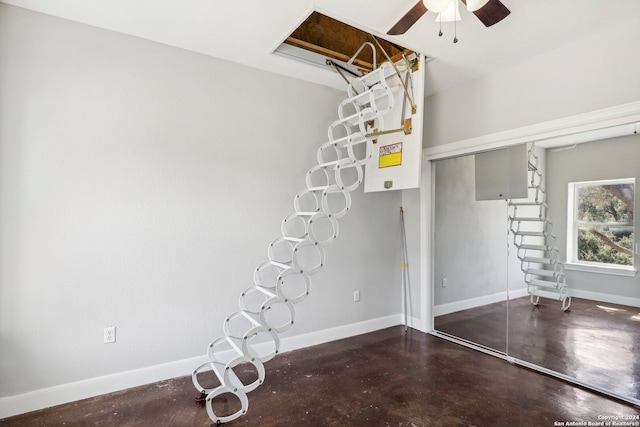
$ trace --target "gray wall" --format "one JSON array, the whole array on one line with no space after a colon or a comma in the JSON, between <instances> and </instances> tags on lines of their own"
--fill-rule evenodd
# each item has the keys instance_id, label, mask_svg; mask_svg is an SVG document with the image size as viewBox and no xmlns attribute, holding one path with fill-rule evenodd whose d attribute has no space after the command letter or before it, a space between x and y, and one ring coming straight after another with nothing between
<instances>
[{"instance_id":1,"label":"gray wall","mask_svg":"<svg viewBox=\"0 0 640 427\"><path fill-rule=\"evenodd\" d=\"M476 201L475 155L469 155L435 161L434 240L434 306L505 293L508 286L513 295L520 295L526 286L520 263L513 243L513 235L508 232L508 211L506 202L502 200L488 200ZM536 148L536 152L539 157L538 167L544 175L545 163L544 152ZM442 278L447 278L447 287L442 286ZM537 211L530 215L520 212L520 216L534 216ZM531 198L535 197L535 192L530 189L529 194ZM483 304L488 302L480 300L475 303Z\"/></svg>"},{"instance_id":2,"label":"gray wall","mask_svg":"<svg viewBox=\"0 0 640 427\"><path fill-rule=\"evenodd\" d=\"M434 287L434 304L438 305L507 291L507 207L505 201L475 201L475 176L474 155L437 161L435 165L435 208L434 267L435 280ZM447 287L442 287L442 278L447 278Z\"/></svg>"},{"instance_id":3,"label":"gray wall","mask_svg":"<svg viewBox=\"0 0 640 427\"><path fill-rule=\"evenodd\" d=\"M267 244L280 235L280 221L293 210L293 196L304 187L304 174L315 162L315 149L322 143L343 94L330 89L181 50L0 4L0 397L202 355L209 341L221 335L223 318L237 309L238 294L252 284L253 269L267 258ZM354 194L352 211L340 221L340 238L327 249L327 264L313 279L312 295L297 307L298 316L289 336L400 313L399 192L365 195L359 190ZM103 327L117 325L117 344L102 344ZM361 302L352 303L353 290L361 290Z\"/></svg>"},{"instance_id":4,"label":"gray wall","mask_svg":"<svg viewBox=\"0 0 640 427\"><path fill-rule=\"evenodd\" d=\"M428 314L423 312L421 307L424 298L430 298L422 293L421 278L421 269L420 242L421 236L419 228L420 214L420 189L402 190L402 204L404 212L407 252L408 257L407 266L407 280L408 286L406 291L407 297L407 311L411 321L410 325L420 329L420 327L415 320L422 319Z\"/></svg>"},{"instance_id":5,"label":"gray wall","mask_svg":"<svg viewBox=\"0 0 640 427\"><path fill-rule=\"evenodd\" d=\"M553 219L555 231L559 242L566 243L567 221L568 183L573 182L622 178L640 177L640 135L627 136L580 144L569 150L555 151L547 148L547 180L549 213ZM577 271L567 271L567 283L570 289L574 289L640 299L640 275L636 274L635 277L624 277ZM560 247L562 259L566 259L566 247ZM634 261L636 268L640 261L640 257L635 254ZM636 212L639 205L636 191ZM637 216L634 225L638 227Z\"/></svg>"}]
</instances>

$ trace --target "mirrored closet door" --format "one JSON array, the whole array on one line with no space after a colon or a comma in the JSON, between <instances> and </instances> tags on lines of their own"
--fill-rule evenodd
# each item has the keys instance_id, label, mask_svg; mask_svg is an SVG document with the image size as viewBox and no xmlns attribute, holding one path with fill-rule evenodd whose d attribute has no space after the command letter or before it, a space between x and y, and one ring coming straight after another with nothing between
<instances>
[{"instance_id":1,"label":"mirrored closet door","mask_svg":"<svg viewBox=\"0 0 640 427\"><path fill-rule=\"evenodd\" d=\"M476 155L434 161L434 240L433 244L434 264L433 309L435 330L462 340L470 342L500 353L506 353L507 321L507 287L508 279L507 250L506 205L504 201L476 200L475 169Z\"/></svg>"},{"instance_id":2,"label":"mirrored closet door","mask_svg":"<svg viewBox=\"0 0 640 427\"><path fill-rule=\"evenodd\" d=\"M481 349L488 349L517 363L552 374L635 404L640 404L640 279L637 270L640 261L640 242L635 237L637 207L636 180L640 175L640 134L629 134L613 138L581 141L567 145L549 141L522 145L519 151L470 154L432 161L433 195L433 307L435 331ZM491 172L493 164L521 162L523 153L527 153L524 167L526 171L526 194L500 186L509 171ZM482 192L489 186L489 197Z\"/></svg>"},{"instance_id":3,"label":"mirrored closet door","mask_svg":"<svg viewBox=\"0 0 640 427\"><path fill-rule=\"evenodd\" d=\"M547 247L544 251L520 251L520 256L536 256L548 260L538 264L522 262L519 273L529 282L541 286L528 286L531 293L550 291L549 298L540 297L538 305L533 305L527 289L522 293L516 274L510 277L510 295L508 319L508 355L566 376L578 382L628 400L640 402L640 312L640 278L636 272L640 259L634 231L637 224L634 213L638 204L635 195L635 180L640 174L640 135L630 135L569 145L536 147L544 190L543 216L547 219L540 242ZM558 288L564 284L571 298L569 310L564 310ZM517 237L511 233L511 248L517 251Z\"/></svg>"}]
</instances>

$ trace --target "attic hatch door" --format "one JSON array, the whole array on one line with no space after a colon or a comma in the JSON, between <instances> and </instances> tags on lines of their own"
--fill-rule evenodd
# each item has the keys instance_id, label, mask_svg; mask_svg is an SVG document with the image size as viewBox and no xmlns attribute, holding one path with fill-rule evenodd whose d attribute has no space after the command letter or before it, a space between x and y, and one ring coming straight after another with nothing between
<instances>
[{"instance_id":1,"label":"attic hatch door","mask_svg":"<svg viewBox=\"0 0 640 427\"><path fill-rule=\"evenodd\" d=\"M420 186L424 92L425 57L412 51L379 38L374 39L370 34L317 12L313 12L285 41L275 52L282 55L336 72L331 62L352 73L346 80L358 80L390 59L396 66L399 76L388 76L391 80L401 78L407 88L414 105L410 105L404 90L395 90L393 104L397 106L384 117L385 129L372 129L372 132L381 132L385 133L375 139L371 150L372 155L366 166L364 192L388 191L415 188ZM410 133L389 131L398 128L404 128L407 118L411 118ZM417 67L411 66L409 71L407 57L417 60ZM412 112L412 106L417 107L417 111Z\"/></svg>"},{"instance_id":2,"label":"attic hatch door","mask_svg":"<svg viewBox=\"0 0 640 427\"><path fill-rule=\"evenodd\" d=\"M384 117L384 128L379 130L381 135L373 140L370 159L366 164L364 192L374 192L420 188L424 107L425 56L414 54L417 64L408 67L405 60L395 61L395 71L399 71L400 77L392 75L390 83L395 80L396 88L393 92L393 107ZM401 78L403 84L397 85Z\"/></svg>"},{"instance_id":3,"label":"attic hatch door","mask_svg":"<svg viewBox=\"0 0 640 427\"><path fill-rule=\"evenodd\" d=\"M314 10L300 26L289 35L282 45L277 48L274 53L324 68L335 72L334 68L326 62L330 60L358 75L371 71L374 67L372 51L369 47L364 47L350 64L350 60L366 42L372 43L371 34L315 11ZM412 51L383 40L378 39L389 56L395 61L401 59L403 53L408 56ZM383 53L376 49L375 63L379 65L386 60Z\"/></svg>"}]
</instances>

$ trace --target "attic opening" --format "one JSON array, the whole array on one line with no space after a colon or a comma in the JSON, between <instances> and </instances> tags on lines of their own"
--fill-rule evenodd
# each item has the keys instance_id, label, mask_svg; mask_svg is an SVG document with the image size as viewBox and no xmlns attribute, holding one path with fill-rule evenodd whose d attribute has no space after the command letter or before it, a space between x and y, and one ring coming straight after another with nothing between
<instances>
[{"instance_id":1,"label":"attic opening","mask_svg":"<svg viewBox=\"0 0 640 427\"><path fill-rule=\"evenodd\" d=\"M313 65L334 71L336 65L342 70L356 76L360 76L374 69L382 63L390 59L395 63L404 57L409 57L413 51L380 38L347 24L322 14L314 10L301 25L297 27L277 49L274 53Z\"/></svg>"}]
</instances>

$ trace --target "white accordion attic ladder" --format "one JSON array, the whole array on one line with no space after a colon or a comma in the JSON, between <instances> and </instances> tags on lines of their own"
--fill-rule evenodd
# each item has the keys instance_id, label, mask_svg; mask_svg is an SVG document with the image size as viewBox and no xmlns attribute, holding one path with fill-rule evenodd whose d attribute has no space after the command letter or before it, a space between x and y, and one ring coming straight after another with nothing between
<instances>
[{"instance_id":1,"label":"white accordion attic ladder","mask_svg":"<svg viewBox=\"0 0 640 427\"><path fill-rule=\"evenodd\" d=\"M338 107L338 119L328 127L328 140L317 149L317 164L306 172L306 186L293 199L293 212L281 222L281 234L268 245L267 260L255 268L253 279L254 284L239 295L239 310L228 316L223 323L223 335L209 344L207 351L207 362L192 371L192 381L205 402L207 413L214 423L221 424L237 419L248 411L248 394L264 382L265 376L264 364L278 354L280 347L279 335L291 327L295 320L295 305L310 295L311 277L325 265L325 250L339 235L339 219L351 210L351 193L363 183L363 165L371 158L373 141L379 133L372 129L386 130L383 115L395 108L406 108L394 104L394 93L404 90L399 75L408 71L409 65L407 61L395 67L387 61L371 72L350 82L347 88L347 96ZM234 414L216 414L213 400L224 395L240 402L240 407ZM240 368L244 373L248 368L254 371L254 381L244 384L235 370Z\"/></svg>"},{"instance_id":2,"label":"white accordion attic ladder","mask_svg":"<svg viewBox=\"0 0 640 427\"><path fill-rule=\"evenodd\" d=\"M553 233L553 225L547 214L546 194L542 182L542 175L539 169L539 159L534 152L534 146L532 143L528 151L528 177L529 199L512 199L508 201L509 211L509 225L525 279L532 304L538 305L540 297L549 298L561 301L563 311L569 310L571 302L564 269L564 265L559 259L559 251L556 245L556 237Z\"/></svg>"}]
</instances>

